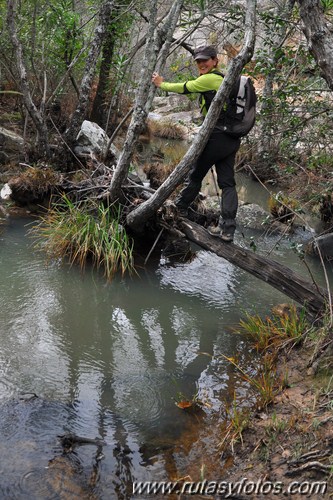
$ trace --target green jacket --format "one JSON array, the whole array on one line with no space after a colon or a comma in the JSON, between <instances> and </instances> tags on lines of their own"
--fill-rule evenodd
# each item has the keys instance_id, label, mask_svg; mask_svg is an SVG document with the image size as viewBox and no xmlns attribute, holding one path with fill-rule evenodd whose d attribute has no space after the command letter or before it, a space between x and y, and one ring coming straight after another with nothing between
<instances>
[{"instance_id":1,"label":"green jacket","mask_svg":"<svg viewBox=\"0 0 333 500\"><path fill-rule=\"evenodd\" d=\"M216 92L219 88L223 80L222 74L214 73L215 69L214 68L211 72L200 76L194 80L190 80L184 83L175 83L163 82L160 86L161 89L168 92L172 92L182 94L195 93L199 93L201 96L200 103L201 111L204 117L206 115L209 108L211 102Z\"/></svg>"}]
</instances>

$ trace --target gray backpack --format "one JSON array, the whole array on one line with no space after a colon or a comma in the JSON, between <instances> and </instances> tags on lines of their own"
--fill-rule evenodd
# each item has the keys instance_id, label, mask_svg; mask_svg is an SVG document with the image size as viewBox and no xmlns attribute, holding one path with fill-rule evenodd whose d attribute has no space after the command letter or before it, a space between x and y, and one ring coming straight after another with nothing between
<instances>
[{"instance_id":1,"label":"gray backpack","mask_svg":"<svg viewBox=\"0 0 333 500\"><path fill-rule=\"evenodd\" d=\"M254 86L251 79L248 77L243 75L240 76L231 92L224 108L221 112L218 122L220 128L229 135L236 138L241 138L248 134L255 124L257 98ZM216 91L209 91L201 92L205 99L206 109L208 110L212 101L216 94ZM214 73L224 77L222 73L216 70L215 69Z\"/></svg>"},{"instance_id":2,"label":"gray backpack","mask_svg":"<svg viewBox=\"0 0 333 500\"><path fill-rule=\"evenodd\" d=\"M226 133L234 137L243 137L248 134L255 124L256 114L256 108L257 98L254 86L251 79L248 76L241 75L234 90L229 97L225 113L225 121L224 125Z\"/></svg>"}]
</instances>

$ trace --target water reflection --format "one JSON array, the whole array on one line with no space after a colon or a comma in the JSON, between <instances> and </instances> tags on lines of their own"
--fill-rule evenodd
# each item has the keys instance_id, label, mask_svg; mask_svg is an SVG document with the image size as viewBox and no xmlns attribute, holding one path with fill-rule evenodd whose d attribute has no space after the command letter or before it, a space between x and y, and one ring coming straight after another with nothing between
<instances>
[{"instance_id":1,"label":"water reflection","mask_svg":"<svg viewBox=\"0 0 333 500\"><path fill-rule=\"evenodd\" d=\"M26 235L25 219L12 220L1 239L0 326L1 337L0 352L0 400L0 453L7 458L1 462L1 478L0 495L4 498L53 498L61 494L61 488L69 488L73 499L93 494L98 498L129 498L132 480L164 480L168 477L186 472L197 436L199 420L219 413L222 402L236 390L241 394L245 389L232 367L220 358L221 353L231 356L237 353L242 363L247 364L251 356L246 341L229 329L237 323L243 311L266 312L269 306L286 299L267 285L261 284L256 293L259 281L209 252L199 252L191 263L171 265L165 262L142 271L141 276L106 284L104 278L87 270L83 276L78 269L52 265L46 268L43 256L35 254ZM196 393L211 405L201 416L188 415L177 408L174 401L179 393L191 398ZM73 455L64 453L58 436L69 433L91 439L100 438L106 443L102 448L92 445L77 446ZM38 398L21 401L19 395L26 392L38 394ZM42 489L33 493L33 485L39 481ZM64 468L70 472L64 477Z\"/></svg>"}]
</instances>

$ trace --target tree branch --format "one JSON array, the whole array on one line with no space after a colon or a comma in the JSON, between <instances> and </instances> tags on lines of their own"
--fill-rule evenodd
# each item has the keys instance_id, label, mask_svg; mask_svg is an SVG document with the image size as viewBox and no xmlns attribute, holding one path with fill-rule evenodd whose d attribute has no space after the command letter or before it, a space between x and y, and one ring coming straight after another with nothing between
<instances>
[{"instance_id":1,"label":"tree branch","mask_svg":"<svg viewBox=\"0 0 333 500\"><path fill-rule=\"evenodd\" d=\"M155 0L151 0L150 20L147 35L144 60L138 90L131 121L127 134L123 149L117 164L116 170L112 178L110 189L110 197L111 201L115 201L121 197L121 188L127 176L134 146L145 122L156 90L151 83L151 76L157 60L158 55L161 55L159 62L159 67L162 67L168 54L172 38L179 16L183 0L175 0L161 28L157 30L157 6Z\"/></svg>"},{"instance_id":2,"label":"tree branch","mask_svg":"<svg viewBox=\"0 0 333 500\"><path fill-rule=\"evenodd\" d=\"M39 149L45 157L50 157L50 150L48 140L47 126L46 126L43 115L39 112L32 99L26 67L24 61L22 45L18 37L15 21L16 0L8 0L7 5L8 10L7 13L7 23L12 43L15 50L16 57L19 74L19 83L23 96L23 102L36 128L38 135L38 145Z\"/></svg>"},{"instance_id":3,"label":"tree branch","mask_svg":"<svg viewBox=\"0 0 333 500\"><path fill-rule=\"evenodd\" d=\"M323 76L331 90L333 90L333 36L324 15L323 6L321 0L300 0L298 1L300 8L300 15L304 25L304 33L308 42L309 50L314 57L318 65L322 71Z\"/></svg>"},{"instance_id":4,"label":"tree branch","mask_svg":"<svg viewBox=\"0 0 333 500\"><path fill-rule=\"evenodd\" d=\"M251 58L253 53L255 40L256 0L247 0L246 11L244 43L243 48L230 64L226 75L210 107L201 129L187 152L175 169L150 199L145 202L127 215L127 224L134 229L145 223L166 200L175 189L184 179L188 173L193 163L201 153L218 118L221 110L236 81L245 65Z\"/></svg>"}]
</instances>

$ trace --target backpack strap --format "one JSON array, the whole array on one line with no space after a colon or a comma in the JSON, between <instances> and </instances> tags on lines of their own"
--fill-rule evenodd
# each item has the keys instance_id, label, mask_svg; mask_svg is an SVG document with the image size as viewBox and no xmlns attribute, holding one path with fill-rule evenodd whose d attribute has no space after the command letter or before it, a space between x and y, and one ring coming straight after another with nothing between
<instances>
[{"instance_id":1,"label":"backpack strap","mask_svg":"<svg viewBox=\"0 0 333 500\"><path fill-rule=\"evenodd\" d=\"M218 75L224 78L225 76L225 74L220 71L216 69L215 69L210 72Z\"/></svg>"},{"instance_id":2,"label":"backpack strap","mask_svg":"<svg viewBox=\"0 0 333 500\"><path fill-rule=\"evenodd\" d=\"M210 91L201 92L199 97L199 101L201 109L201 111L204 105L207 110L207 112L216 94L216 90L208 90ZM217 75L218 75L224 78L224 74L218 70L216 69L215 69L210 72Z\"/></svg>"},{"instance_id":3,"label":"backpack strap","mask_svg":"<svg viewBox=\"0 0 333 500\"><path fill-rule=\"evenodd\" d=\"M187 82L185 82L184 85L184 89L183 94L189 94L190 92L187 88Z\"/></svg>"}]
</instances>

